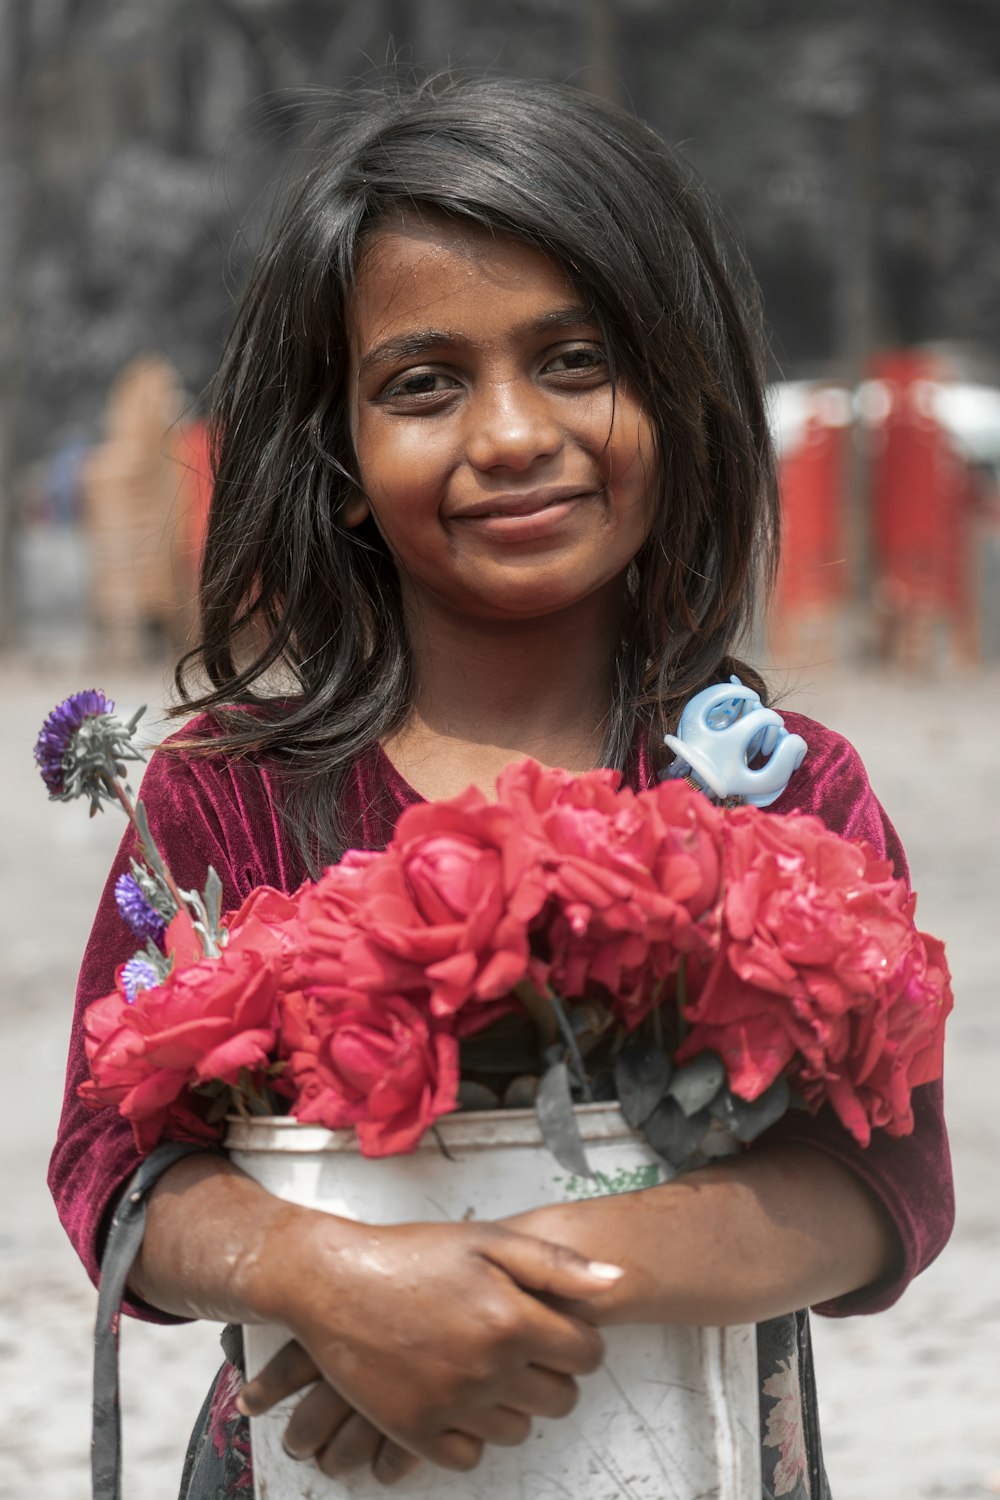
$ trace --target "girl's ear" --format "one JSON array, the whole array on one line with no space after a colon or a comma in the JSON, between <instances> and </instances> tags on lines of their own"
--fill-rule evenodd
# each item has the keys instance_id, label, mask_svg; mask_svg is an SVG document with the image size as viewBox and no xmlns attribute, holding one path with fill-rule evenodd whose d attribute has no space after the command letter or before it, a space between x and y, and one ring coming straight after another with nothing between
<instances>
[{"instance_id":1,"label":"girl's ear","mask_svg":"<svg viewBox=\"0 0 1000 1500\"><path fill-rule=\"evenodd\" d=\"M358 494L345 502L342 508L341 517L344 525L352 529L362 524L369 514L370 510L367 499L364 495Z\"/></svg>"}]
</instances>

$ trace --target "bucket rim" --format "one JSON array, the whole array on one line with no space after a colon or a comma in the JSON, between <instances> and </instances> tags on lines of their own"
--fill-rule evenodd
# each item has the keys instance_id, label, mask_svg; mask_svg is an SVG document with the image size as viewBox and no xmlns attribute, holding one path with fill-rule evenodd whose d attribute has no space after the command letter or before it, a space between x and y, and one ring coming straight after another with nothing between
<instances>
[{"instance_id":1,"label":"bucket rim","mask_svg":"<svg viewBox=\"0 0 1000 1500\"><path fill-rule=\"evenodd\" d=\"M460 1111L437 1118L434 1129L426 1131L413 1150L440 1152L442 1142L445 1147L467 1150L513 1147L537 1148L545 1145L534 1108L479 1111ZM354 1128L331 1130L320 1125L300 1122L291 1116L261 1116L250 1118L229 1115L224 1143L226 1149L244 1152L311 1154L316 1152L360 1154ZM622 1140L643 1141L642 1136L627 1124L618 1103L614 1101L574 1106L582 1141L589 1142ZM389 1158L369 1158L373 1160L393 1160Z\"/></svg>"}]
</instances>

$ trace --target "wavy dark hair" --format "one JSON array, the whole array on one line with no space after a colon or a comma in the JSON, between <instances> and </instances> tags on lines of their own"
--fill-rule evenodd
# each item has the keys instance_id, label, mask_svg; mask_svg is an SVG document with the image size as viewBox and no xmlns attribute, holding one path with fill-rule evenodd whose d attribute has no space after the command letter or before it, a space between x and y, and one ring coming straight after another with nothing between
<instances>
[{"instance_id":1,"label":"wavy dark hair","mask_svg":"<svg viewBox=\"0 0 1000 1500\"><path fill-rule=\"evenodd\" d=\"M762 396L760 320L755 285L715 206L690 167L649 128L623 111L573 88L528 80L491 78L400 83L330 97L305 151L303 170L248 284L215 382L211 420L214 487L201 579L201 640L176 669L183 709L210 710L222 732L210 749L267 758L287 771L286 811L307 867L314 870L340 855L350 835L337 813L345 780L356 757L402 724L411 706L412 675L399 584L391 557L372 521L352 530L342 521L345 504L360 493L348 421L348 302L362 253L382 223L415 206L515 237L552 257L581 292L610 350L613 380L626 382L644 406L656 435L660 499L651 533L629 570L626 613L602 763L622 767L642 731L658 744L690 694L734 670L763 693L760 676L731 655L753 619L758 590L774 577L778 527L773 458ZM194 668L208 676L209 690L188 691Z\"/></svg>"}]
</instances>

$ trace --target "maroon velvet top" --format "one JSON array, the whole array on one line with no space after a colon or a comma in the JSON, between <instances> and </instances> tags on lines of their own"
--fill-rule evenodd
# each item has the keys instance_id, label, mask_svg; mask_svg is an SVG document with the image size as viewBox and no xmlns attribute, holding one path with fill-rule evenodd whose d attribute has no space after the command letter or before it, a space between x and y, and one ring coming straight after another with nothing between
<instances>
[{"instance_id":1,"label":"maroon velvet top","mask_svg":"<svg viewBox=\"0 0 1000 1500\"><path fill-rule=\"evenodd\" d=\"M284 826L275 786L266 767L248 759L196 758L173 752L154 754L143 778L142 795L153 833L181 888L202 888L208 864L215 866L224 888L223 910L235 909L255 887L266 884L291 892L306 874ZM823 1305L815 1310L835 1316L878 1311L894 1303L910 1280L942 1250L953 1223L953 1190L940 1082L920 1087L914 1093L915 1130L910 1136L893 1138L877 1130L868 1149L860 1149L827 1108L814 1118L800 1111L789 1112L767 1136L807 1143L850 1166L881 1199L898 1229L902 1250L897 1274L888 1282ZM131 831L127 832L105 887L81 969L72 1028L63 1111L48 1178L59 1215L92 1280L98 1281L98 1237L106 1208L139 1163L129 1124L111 1107L94 1113L77 1099L77 1086L87 1075L81 1018L88 1003L112 990L116 967L134 951L134 941L116 907L113 887L135 849ZM817 813L828 827L847 836L863 836L907 876L905 857L896 834L871 789L857 752L840 736L800 714L783 714L788 730L801 734L809 746L805 761L771 811ZM402 809L420 799L377 747L357 762L352 774L347 812L355 821L359 847L383 848ZM650 785L652 772L643 753L628 779L637 787ZM152 1321L177 1321L140 1304L126 1309ZM214 732L204 718L186 727L184 734Z\"/></svg>"}]
</instances>

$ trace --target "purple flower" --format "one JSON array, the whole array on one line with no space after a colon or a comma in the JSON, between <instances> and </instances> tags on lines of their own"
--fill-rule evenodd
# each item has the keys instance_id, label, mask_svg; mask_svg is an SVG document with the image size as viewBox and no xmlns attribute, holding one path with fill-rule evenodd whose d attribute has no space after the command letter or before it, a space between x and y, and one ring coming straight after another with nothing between
<instances>
[{"instance_id":1,"label":"purple flower","mask_svg":"<svg viewBox=\"0 0 1000 1500\"><path fill-rule=\"evenodd\" d=\"M124 872L116 882L115 897L120 913L135 935L141 939L151 939L162 949L167 924L163 916L148 899L134 875Z\"/></svg>"},{"instance_id":2,"label":"purple flower","mask_svg":"<svg viewBox=\"0 0 1000 1500\"><path fill-rule=\"evenodd\" d=\"M97 690L85 690L70 696L56 707L46 719L35 746L34 757L40 768L42 777L52 796L60 796L64 791L64 765L74 737L86 719L113 713L115 704Z\"/></svg>"},{"instance_id":3,"label":"purple flower","mask_svg":"<svg viewBox=\"0 0 1000 1500\"><path fill-rule=\"evenodd\" d=\"M124 759L143 760L132 737L144 709L140 709L126 725L113 715L114 704L97 690L87 690L70 696L55 708L45 721L35 746L34 755L52 799L67 801L85 794L90 797L92 814L104 800L113 800L121 795L115 779L125 775Z\"/></svg>"},{"instance_id":4,"label":"purple flower","mask_svg":"<svg viewBox=\"0 0 1000 1500\"><path fill-rule=\"evenodd\" d=\"M153 965L143 957L136 955L122 966L120 978L128 1003L133 1004L140 990L154 988L159 982L159 978Z\"/></svg>"}]
</instances>

